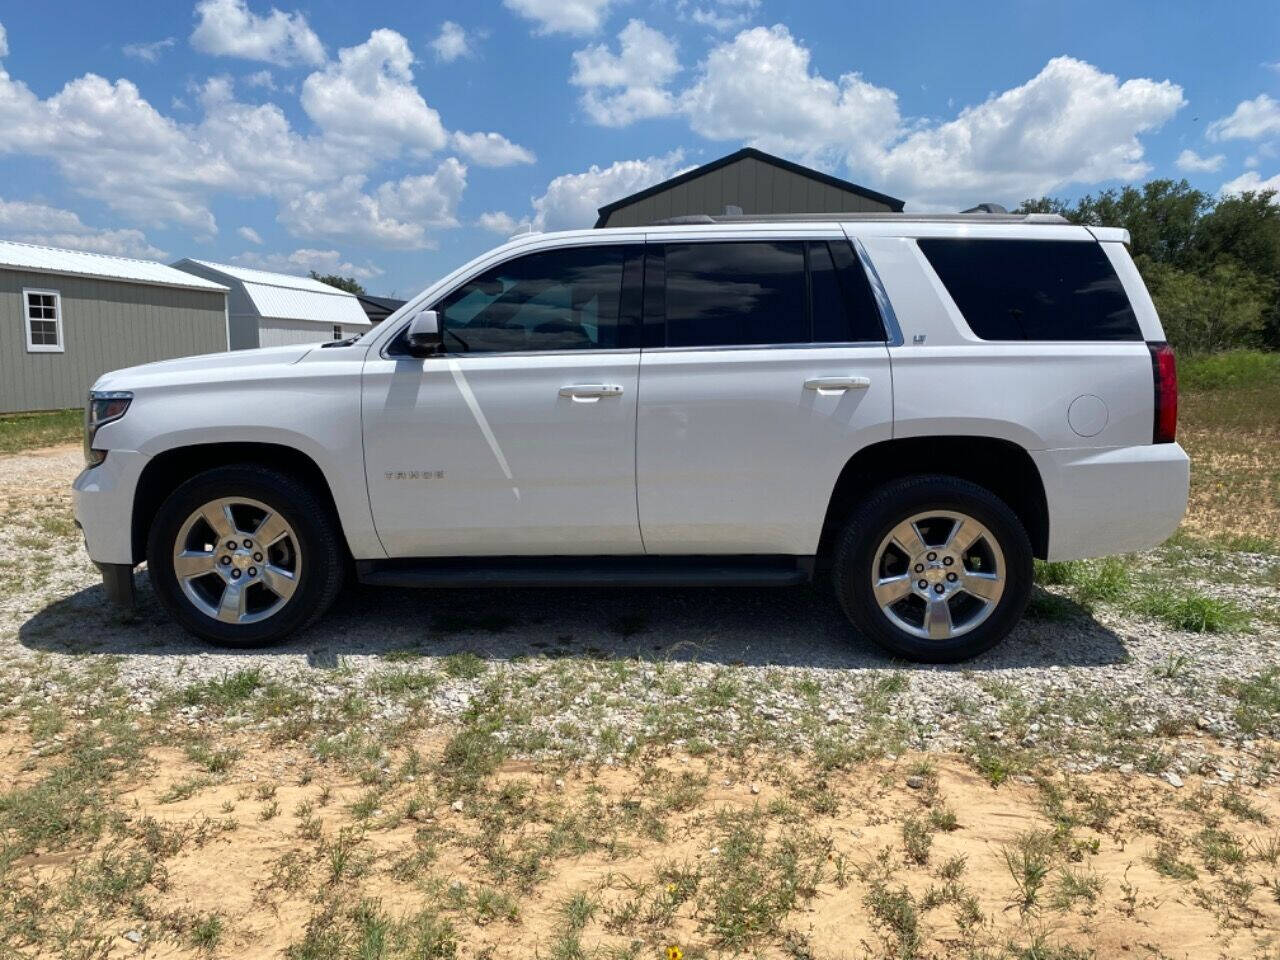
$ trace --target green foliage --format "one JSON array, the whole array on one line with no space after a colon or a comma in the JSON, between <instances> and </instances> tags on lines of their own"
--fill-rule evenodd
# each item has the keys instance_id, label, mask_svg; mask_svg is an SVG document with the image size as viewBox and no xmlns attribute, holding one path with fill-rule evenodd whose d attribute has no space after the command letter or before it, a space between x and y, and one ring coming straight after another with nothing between
<instances>
[{"instance_id":1,"label":"green foliage","mask_svg":"<svg viewBox=\"0 0 1280 960\"><path fill-rule=\"evenodd\" d=\"M313 270L310 273L310 278L353 294L365 294L365 289L355 278L331 274L323 275Z\"/></svg>"},{"instance_id":2,"label":"green foliage","mask_svg":"<svg viewBox=\"0 0 1280 960\"><path fill-rule=\"evenodd\" d=\"M1055 212L1078 224L1124 227L1131 235L1130 250L1156 304L1168 337L1177 349L1194 353L1249 346L1280 347L1280 207L1272 190L1216 199L1190 187L1187 181L1153 180L1139 187L1132 186L1086 195L1073 204L1049 197L1024 201L1019 212Z\"/></svg>"},{"instance_id":3,"label":"green foliage","mask_svg":"<svg viewBox=\"0 0 1280 960\"><path fill-rule=\"evenodd\" d=\"M1138 259L1138 265L1158 310L1167 338L1180 349L1194 353L1214 352L1233 347L1259 345L1262 341L1267 315L1275 300L1276 284L1274 280L1245 268L1230 260L1222 260L1199 271L1184 269L1145 259Z\"/></svg>"},{"instance_id":4,"label":"green foliage","mask_svg":"<svg viewBox=\"0 0 1280 960\"><path fill-rule=\"evenodd\" d=\"M1178 374L1180 387L1190 391L1227 391L1270 384L1280 386L1280 354L1263 352L1255 350L1232 350L1209 356L1194 356L1178 359Z\"/></svg>"}]
</instances>

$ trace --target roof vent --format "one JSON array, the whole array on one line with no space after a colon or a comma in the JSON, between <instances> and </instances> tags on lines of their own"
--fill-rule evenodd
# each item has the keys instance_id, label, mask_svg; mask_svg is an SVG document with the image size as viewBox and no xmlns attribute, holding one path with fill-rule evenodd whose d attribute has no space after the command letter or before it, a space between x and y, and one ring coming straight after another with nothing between
<instances>
[{"instance_id":1,"label":"roof vent","mask_svg":"<svg viewBox=\"0 0 1280 960\"><path fill-rule=\"evenodd\" d=\"M972 207L959 212L966 214L1008 214L1007 208L999 203L988 202L984 202Z\"/></svg>"}]
</instances>

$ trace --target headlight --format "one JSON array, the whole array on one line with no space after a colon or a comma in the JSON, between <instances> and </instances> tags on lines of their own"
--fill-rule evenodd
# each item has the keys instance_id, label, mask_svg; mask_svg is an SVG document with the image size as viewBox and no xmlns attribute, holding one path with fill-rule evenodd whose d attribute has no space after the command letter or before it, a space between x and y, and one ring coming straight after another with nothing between
<instances>
[{"instance_id":1,"label":"headlight","mask_svg":"<svg viewBox=\"0 0 1280 960\"><path fill-rule=\"evenodd\" d=\"M86 411L84 453L87 466L93 467L101 464L107 457L106 451L93 448L94 439L99 428L124 416L128 409L133 398L132 391L90 391Z\"/></svg>"}]
</instances>

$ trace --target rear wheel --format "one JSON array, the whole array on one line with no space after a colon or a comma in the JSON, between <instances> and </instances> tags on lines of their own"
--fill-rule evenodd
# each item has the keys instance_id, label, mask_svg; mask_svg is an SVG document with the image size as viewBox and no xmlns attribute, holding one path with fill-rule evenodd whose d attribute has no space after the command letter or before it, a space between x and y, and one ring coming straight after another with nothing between
<instances>
[{"instance_id":1,"label":"rear wheel","mask_svg":"<svg viewBox=\"0 0 1280 960\"><path fill-rule=\"evenodd\" d=\"M930 662L953 662L973 657L995 645L1013 629L1025 609L1032 582L1032 553L1026 531L1009 506L984 488L956 478L923 476L903 479L879 488L855 511L839 540L834 575L836 589L844 610L856 627L890 652L909 659Z\"/></svg>"},{"instance_id":2,"label":"rear wheel","mask_svg":"<svg viewBox=\"0 0 1280 960\"><path fill-rule=\"evenodd\" d=\"M201 474L181 485L162 505L151 528L147 552L148 569L158 595L181 625L204 639L230 646L254 646L279 640L311 624L330 606L342 584L342 556L329 512L307 487L287 475L259 467L247 465L218 468Z\"/></svg>"}]
</instances>

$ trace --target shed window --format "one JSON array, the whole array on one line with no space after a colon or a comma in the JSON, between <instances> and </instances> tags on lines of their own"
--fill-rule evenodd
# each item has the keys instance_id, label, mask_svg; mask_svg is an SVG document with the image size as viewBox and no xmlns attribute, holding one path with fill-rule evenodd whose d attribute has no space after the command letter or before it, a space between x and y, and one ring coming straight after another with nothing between
<instances>
[{"instance_id":1,"label":"shed window","mask_svg":"<svg viewBox=\"0 0 1280 960\"><path fill-rule=\"evenodd\" d=\"M64 352L60 292L53 290L24 289L23 293L27 343L27 352Z\"/></svg>"},{"instance_id":2,"label":"shed window","mask_svg":"<svg viewBox=\"0 0 1280 960\"><path fill-rule=\"evenodd\" d=\"M343 334L341 325L334 324L333 327L333 340L337 341L343 339Z\"/></svg>"}]
</instances>

